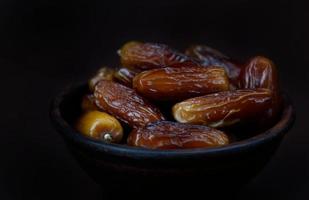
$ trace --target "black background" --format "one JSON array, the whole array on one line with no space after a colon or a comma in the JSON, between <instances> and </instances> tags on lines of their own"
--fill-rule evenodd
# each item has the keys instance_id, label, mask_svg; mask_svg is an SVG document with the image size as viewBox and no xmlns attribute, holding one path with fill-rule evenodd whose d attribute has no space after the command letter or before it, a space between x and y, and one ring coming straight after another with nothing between
<instances>
[{"instance_id":1,"label":"black background","mask_svg":"<svg viewBox=\"0 0 309 200\"><path fill-rule=\"evenodd\" d=\"M285 0L277 1L256 0L177 1L166 1L162 0L150 1L63 1L33 0L28 1L12 0L0 0L0 42L1 106L0 121L1 125L0 154L0 199L100 199L104 197L99 188L85 173L69 153L61 137L54 131L49 122L48 113L49 104L52 97L67 84L86 79L102 64L117 66L116 50L127 40L140 40L166 43L182 50L191 43L204 43L219 49L231 56L242 59L258 54L265 55L273 59L279 68L282 84L294 101L297 113L297 119L294 127L285 138L272 160L262 172L249 184L238 192L239 199L309 199L309 180L308 176L309 158L309 135L307 131L309 67L308 57L305 56L309 42L308 6L303 2Z\"/></svg>"}]
</instances>

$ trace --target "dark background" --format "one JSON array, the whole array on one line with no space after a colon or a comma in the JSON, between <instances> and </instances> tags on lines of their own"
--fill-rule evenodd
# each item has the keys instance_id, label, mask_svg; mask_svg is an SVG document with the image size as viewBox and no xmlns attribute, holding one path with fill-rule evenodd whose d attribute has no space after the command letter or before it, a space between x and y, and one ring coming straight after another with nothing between
<instances>
[{"instance_id":1,"label":"dark background","mask_svg":"<svg viewBox=\"0 0 309 200\"><path fill-rule=\"evenodd\" d=\"M34 0L29 1L11 0L0 0L0 56L1 106L0 121L1 125L0 154L0 199L100 199L104 196L97 185L87 176L67 150L62 139L51 127L48 116L48 109L51 98L60 90L69 83L87 79L101 64L117 66L116 50L127 40L140 40L167 43L182 50L191 43L204 43L219 49L231 56L242 59L258 54L265 55L273 59L279 68L282 84L294 101L297 113L297 119L293 129L288 134L270 163L252 182L238 192L239 199L262 199L266 198L281 199L309 199L309 180L308 176L309 158L309 135L307 131L309 66L308 57L304 57L309 44L308 9L304 1L229 0L203 1L166 1L162 0L150 1L71 1L62 1Z\"/></svg>"}]
</instances>

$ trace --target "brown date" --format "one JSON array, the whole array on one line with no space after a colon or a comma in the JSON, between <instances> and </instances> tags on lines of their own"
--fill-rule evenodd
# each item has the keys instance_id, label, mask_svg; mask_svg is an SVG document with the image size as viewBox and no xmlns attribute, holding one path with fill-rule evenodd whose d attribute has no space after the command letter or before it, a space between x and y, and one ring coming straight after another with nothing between
<instances>
[{"instance_id":1,"label":"brown date","mask_svg":"<svg viewBox=\"0 0 309 200\"><path fill-rule=\"evenodd\" d=\"M126 68L121 68L119 69L115 72L114 77L117 81L125 85L125 86L132 87L133 78L139 73L139 71L133 70Z\"/></svg>"},{"instance_id":2,"label":"brown date","mask_svg":"<svg viewBox=\"0 0 309 200\"><path fill-rule=\"evenodd\" d=\"M179 123L175 122L163 121L152 123L142 128L138 129L134 129L130 134L127 141L129 145L134 146L153 149L175 149L194 148L215 147L225 145L229 143L229 139L227 135L221 131L211 128L205 126L184 124Z\"/></svg>"},{"instance_id":3,"label":"brown date","mask_svg":"<svg viewBox=\"0 0 309 200\"><path fill-rule=\"evenodd\" d=\"M90 91L94 91L95 87L95 86L99 81L104 80L113 80L114 74L115 70L108 67L103 67L101 68L100 68L94 76L90 79L88 83Z\"/></svg>"},{"instance_id":4,"label":"brown date","mask_svg":"<svg viewBox=\"0 0 309 200\"><path fill-rule=\"evenodd\" d=\"M186 50L186 55L188 55L201 61L201 65L206 67L211 66L219 66L224 67L231 81L235 86L239 86L238 80L241 70L241 64L238 63L227 56L216 50L205 45L195 45L193 46L192 46Z\"/></svg>"},{"instance_id":5,"label":"brown date","mask_svg":"<svg viewBox=\"0 0 309 200\"><path fill-rule=\"evenodd\" d=\"M132 127L142 127L151 122L165 119L159 110L153 106L140 96L132 89L115 82L103 80L98 83L95 88L94 94L96 101L96 105L100 108Z\"/></svg>"},{"instance_id":6,"label":"brown date","mask_svg":"<svg viewBox=\"0 0 309 200\"><path fill-rule=\"evenodd\" d=\"M250 89L261 88L265 88L270 90L272 94L272 107L268 110L263 119L270 121L270 118L275 118L279 112L281 107L282 101L279 86L278 74L277 69L274 63L269 59L265 57L259 56L255 56L257 57L252 58L246 66L242 71L241 76L241 82L242 88Z\"/></svg>"},{"instance_id":7,"label":"brown date","mask_svg":"<svg viewBox=\"0 0 309 200\"><path fill-rule=\"evenodd\" d=\"M179 103L173 106L173 115L175 119L179 122L183 123L198 124L207 125L213 127L222 127L230 125L257 117L261 113L267 110L271 107L271 94L270 90L266 89L257 89L253 90L246 89L242 90L226 91L194 98L189 99Z\"/></svg>"},{"instance_id":8,"label":"brown date","mask_svg":"<svg viewBox=\"0 0 309 200\"><path fill-rule=\"evenodd\" d=\"M276 67L272 61L265 57L259 56L252 58L243 70L242 73L241 77L242 81L242 88L252 89L259 88L266 88L271 90L272 91L277 91L278 89L278 75Z\"/></svg>"},{"instance_id":9,"label":"brown date","mask_svg":"<svg viewBox=\"0 0 309 200\"><path fill-rule=\"evenodd\" d=\"M122 65L125 67L138 69L143 70L158 68L168 67L195 66L200 64L192 58L189 57L168 47L167 45L161 44L150 43L134 42L127 42L118 52L120 56Z\"/></svg>"},{"instance_id":10,"label":"brown date","mask_svg":"<svg viewBox=\"0 0 309 200\"><path fill-rule=\"evenodd\" d=\"M143 72L137 75L133 80L133 88L137 90L141 94L146 97L150 99L159 101L170 100L174 101L179 100L183 100L189 98L217 92L221 91L225 91L229 89L229 81L224 68L220 67L206 67L174 68L168 68L155 69Z\"/></svg>"}]
</instances>

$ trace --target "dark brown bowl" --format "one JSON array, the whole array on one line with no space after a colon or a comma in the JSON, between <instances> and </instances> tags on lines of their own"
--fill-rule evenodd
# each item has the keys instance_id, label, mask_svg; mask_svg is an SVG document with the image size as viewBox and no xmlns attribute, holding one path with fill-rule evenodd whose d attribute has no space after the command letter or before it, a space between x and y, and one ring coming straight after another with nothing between
<instances>
[{"instance_id":1,"label":"dark brown bowl","mask_svg":"<svg viewBox=\"0 0 309 200\"><path fill-rule=\"evenodd\" d=\"M87 90L86 84L81 84L69 88L61 92L53 101L50 112L50 116L53 124L57 131L62 135L73 154L82 166L92 178L108 191L111 191L112 196L116 195L125 196L129 194L136 195L136 194L155 195L169 194L174 197L180 194L180 196L207 192L207 196L211 194L216 196L219 191L221 196L238 188L253 178L265 165L269 160L279 145L283 137L291 127L295 119L294 110L289 99L285 95L285 102L283 111L278 122L272 127L266 131L250 138L235 142L226 146L214 148L188 149L184 150L153 150L131 147L126 145L112 144L97 141L83 136L76 131L72 126L76 118L80 113L80 100Z\"/></svg>"}]
</instances>

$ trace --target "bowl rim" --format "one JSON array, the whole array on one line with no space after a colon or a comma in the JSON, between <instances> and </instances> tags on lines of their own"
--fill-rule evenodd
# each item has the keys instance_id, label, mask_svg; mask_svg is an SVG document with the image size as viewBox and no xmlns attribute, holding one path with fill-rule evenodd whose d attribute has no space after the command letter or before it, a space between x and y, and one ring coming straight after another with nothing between
<instances>
[{"instance_id":1,"label":"bowl rim","mask_svg":"<svg viewBox=\"0 0 309 200\"><path fill-rule=\"evenodd\" d=\"M107 143L95 140L78 133L62 116L60 106L63 101L68 95L81 89L86 86L86 83L73 84L65 88L57 95L52 100L49 113L51 121L56 130L66 139L83 148L101 153L134 159L155 159L178 158L191 158L203 156L209 157L221 155L223 156L242 152L246 152L275 139L283 137L292 126L295 120L295 113L292 102L288 95L284 92L284 107L279 121L274 126L263 132L255 136L220 147L205 148L185 149L164 150L152 149L147 149L138 147L134 147L122 144L117 144Z\"/></svg>"}]
</instances>

